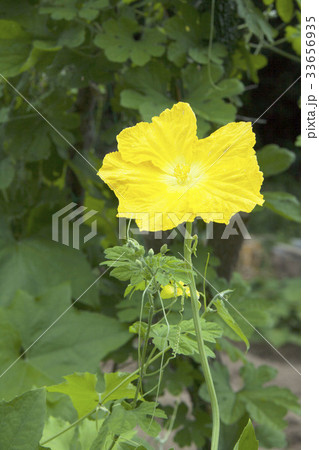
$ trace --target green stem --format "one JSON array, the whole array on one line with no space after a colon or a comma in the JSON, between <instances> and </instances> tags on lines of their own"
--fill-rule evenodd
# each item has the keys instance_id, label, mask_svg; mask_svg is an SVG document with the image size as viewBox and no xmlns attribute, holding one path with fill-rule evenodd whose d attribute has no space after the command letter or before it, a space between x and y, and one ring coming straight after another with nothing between
<instances>
[{"instance_id":1,"label":"green stem","mask_svg":"<svg viewBox=\"0 0 319 450\"><path fill-rule=\"evenodd\" d=\"M216 394L213 381L204 346L204 342L201 329L197 295L195 280L193 271L190 276L190 289L193 318L201 364L210 400L212 410L213 422L212 431L211 450L218 450L219 437L220 427L219 408ZM189 267L192 268L192 222L186 222L186 233L184 243L184 257Z\"/></svg>"},{"instance_id":2,"label":"green stem","mask_svg":"<svg viewBox=\"0 0 319 450\"><path fill-rule=\"evenodd\" d=\"M210 257L210 253L208 251L207 258L205 268L204 275L203 286L204 304L204 310L206 313L207 307L206 288L206 279L208 266Z\"/></svg>"},{"instance_id":3,"label":"green stem","mask_svg":"<svg viewBox=\"0 0 319 450\"><path fill-rule=\"evenodd\" d=\"M208 313L212 311L211 306L213 304L213 300L211 300L211 301L208 305L206 309L200 317L202 318L206 318L205 317Z\"/></svg>"},{"instance_id":4,"label":"green stem","mask_svg":"<svg viewBox=\"0 0 319 450\"><path fill-rule=\"evenodd\" d=\"M153 301L150 297L150 307L148 317L148 325L145 337L144 342L141 360L140 365L140 374L136 391L135 397L133 403L133 408L135 408L138 399L138 395L141 390L144 373L145 361L146 357L147 347L149 339L152 322L154 308Z\"/></svg>"},{"instance_id":5,"label":"green stem","mask_svg":"<svg viewBox=\"0 0 319 450\"><path fill-rule=\"evenodd\" d=\"M120 436L121 435L115 435L113 439L113 441L108 450L109 450L113 449L117 442Z\"/></svg>"},{"instance_id":6,"label":"green stem","mask_svg":"<svg viewBox=\"0 0 319 450\"><path fill-rule=\"evenodd\" d=\"M156 347L153 347L153 348L150 353L146 362L146 366L149 362L149 360L151 360L153 358L154 354L156 351Z\"/></svg>"},{"instance_id":7,"label":"green stem","mask_svg":"<svg viewBox=\"0 0 319 450\"><path fill-rule=\"evenodd\" d=\"M263 47L267 48L276 53L282 56L295 62L300 63L301 61L301 59L297 56L291 54L270 44L265 43L264 42ZM250 46L254 48L256 48L259 46L256 44L251 43Z\"/></svg>"},{"instance_id":8,"label":"green stem","mask_svg":"<svg viewBox=\"0 0 319 450\"><path fill-rule=\"evenodd\" d=\"M76 426L91 415L96 411L96 407L89 412L71 424L66 428L60 432L41 443L42 446L55 439L69 430ZM102 404L105 403L112 394L123 385L131 378L139 373L140 369L139 368L136 370L124 379L104 397L100 403ZM145 364L145 368L146 368L154 362L165 353L169 350L170 350L170 346L160 352L147 362Z\"/></svg>"}]
</instances>

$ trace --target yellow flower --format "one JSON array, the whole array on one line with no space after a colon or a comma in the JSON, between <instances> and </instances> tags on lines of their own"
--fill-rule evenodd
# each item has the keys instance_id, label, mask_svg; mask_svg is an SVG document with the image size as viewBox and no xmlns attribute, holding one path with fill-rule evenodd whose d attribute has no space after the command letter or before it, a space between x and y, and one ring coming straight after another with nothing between
<instances>
[{"instance_id":1,"label":"yellow flower","mask_svg":"<svg viewBox=\"0 0 319 450\"><path fill-rule=\"evenodd\" d=\"M260 193L263 176L259 169L254 149L255 139L251 124L247 122L230 123L222 127L203 140L196 137L196 118L189 104L180 102L171 109L167 109L149 123L142 122L132 127L124 129L117 137L118 143L118 151L106 155L98 175L113 189L119 200L118 216L135 219L140 229L148 231L169 230L186 221L192 221L199 215L206 222L214 221L227 224L232 216L239 211L249 212L258 204L263 205L263 197Z\"/></svg>"},{"instance_id":2,"label":"yellow flower","mask_svg":"<svg viewBox=\"0 0 319 450\"><path fill-rule=\"evenodd\" d=\"M170 283L162 287L161 293L161 297L164 299L168 299L172 298L176 296L182 296L184 292L187 297L190 297L190 288L181 281L175 285ZM199 294L196 290L198 297L199 299Z\"/></svg>"}]
</instances>

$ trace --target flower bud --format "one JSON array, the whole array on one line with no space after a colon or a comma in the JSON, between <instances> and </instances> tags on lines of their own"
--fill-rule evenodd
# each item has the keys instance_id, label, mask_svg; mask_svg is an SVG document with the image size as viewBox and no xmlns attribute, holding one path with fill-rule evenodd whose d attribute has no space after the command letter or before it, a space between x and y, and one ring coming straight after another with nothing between
<instances>
[{"instance_id":1,"label":"flower bud","mask_svg":"<svg viewBox=\"0 0 319 450\"><path fill-rule=\"evenodd\" d=\"M161 254L165 254L168 250L167 244L163 244L160 249L160 252Z\"/></svg>"}]
</instances>

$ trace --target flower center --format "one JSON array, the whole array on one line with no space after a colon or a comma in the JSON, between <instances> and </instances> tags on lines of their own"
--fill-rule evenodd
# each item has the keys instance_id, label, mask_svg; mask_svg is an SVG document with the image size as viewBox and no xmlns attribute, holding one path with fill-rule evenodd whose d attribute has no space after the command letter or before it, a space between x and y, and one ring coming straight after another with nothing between
<instances>
[{"instance_id":1,"label":"flower center","mask_svg":"<svg viewBox=\"0 0 319 450\"><path fill-rule=\"evenodd\" d=\"M175 167L174 172L174 176L175 176L178 183L181 184L185 184L188 178L190 170L190 166L186 164L179 164Z\"/></svg>"}]
</instances>

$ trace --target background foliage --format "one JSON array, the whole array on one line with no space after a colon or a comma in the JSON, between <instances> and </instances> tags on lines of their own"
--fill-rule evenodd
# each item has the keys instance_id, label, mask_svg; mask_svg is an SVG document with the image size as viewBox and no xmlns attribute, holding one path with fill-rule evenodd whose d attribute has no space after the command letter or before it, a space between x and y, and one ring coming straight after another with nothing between
<instances>
[{"instance_id":1,"label":"background foliage","mask_svg":"<svg viewBox=\"0 0 319 450\"><path fill-rule=\"evenodd\" d=\"M236 0L216 1L213 17L210 1L52 0L20 0L18 5L8 0L2 0L0 27L0 127L1 150L0 161L0 285L0 365L2 374L19 356L19 361L0 378L0 417L5 419L0 431L0 443L14 442L14 448L34 448L95 407L99 391L105 394L122 379L117 367L130 358L136 360L136 343L128 328L140 315L140 291L123 301L124 283L106 275L88 289L101 273L99 263L104 259L103 249L119 244L114 196L95 174L105 153L116 149L116 135L123 128L150 118L180 100L190 103L197 116L199 138L207 135L222 125L235 120L255 120L298 77L300 48L300 2L291 0ZM150 445L133 435L136 425L155 438L161 430L152 414L160 418L164 428L176 429L175 442L180 447L195 444L196 448L207 448L210 418L196 353L174 358L164 370L158 393L168 392L177 396L187 390L192 406L184 404L155 410L155 390L136 409L130 409L126 400L132 399L134 376L105 405L112 413L104 423L102 409L99 416L100 432L97 437L95 422L87 420L43 447L55 449L120 448L164 447L159 438ZM233 448L249 418L253 419L260 445L268 448L285 446L284 418L288 410L298 411L298 400L287 390L266 384L276 376L274 369L266 366L254 368L236 342L246 337L253 341L259 339L237 313L230 312L242 333L220 314L212 319L223 329L223 337L210 343L212 351L226 353L231 359L241 361L242 389L236 392L230 387L228 369L218 359L211 364L221 405L222 433L221 449ZM272 240L299 236L300 207L299 202L298 89L296 84L278 104L256 123L258 159L265 176L264 188L265 208L256 208L250 219L250 232L270 234ZM219 291L234 290L230 297L232 304L276 345L299 341L299 280L256 279L248 283L239 275L227 273L228 282L220 276L230 261L214 255L238 254L237 246L219 241L206 274ZM98 211L98 234L78 251L51 240L51 215L72 201ZM198 252L196 266L203 274L208 248ZM113 361L113 373L102 375L100 361ZM68 311L33 347L33 343L67 307ZM144 382L150 389L158 384L158 373ZM145 247L158 245L145 237ZM177 251L180 244L177 238L170 247ZM217 293L206 285L209 299ZM215 31L210 41L211 21ZM205 235L198 224L200 239ZM42 386L51 386L46 395ZM251 435L247 424L245 438ZM122 437L112 443L120 431ZM189 307L185 302L185 318Z\"/></svg>"}]
</instances>

